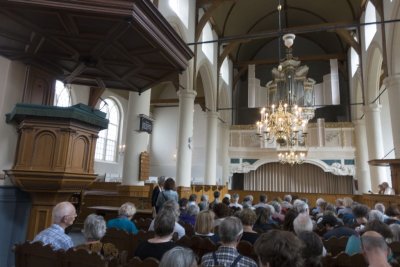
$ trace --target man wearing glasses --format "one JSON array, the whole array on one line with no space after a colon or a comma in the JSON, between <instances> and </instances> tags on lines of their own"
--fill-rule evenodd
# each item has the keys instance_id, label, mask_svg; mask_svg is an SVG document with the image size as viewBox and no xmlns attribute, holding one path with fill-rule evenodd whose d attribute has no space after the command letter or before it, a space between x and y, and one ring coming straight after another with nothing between
<instances>
[{"instance_id":1,"label":"man wearing glasses","mask_svg":"<svg viewBox=\"0 0 400 267\"><path fill-rule=\"evenodd\" d=\"M77 215L75 208L70 202L61 202L56 205L53 209L52 214L52 218L53 224L48 228L42 231L34 238L33 242L40 241L45 245L50 244L55 251L60 249L67 250L73 246L73 242L69 236L65 234L65 230L68 226L72 225Z\"/></svg>"}]
</instances>

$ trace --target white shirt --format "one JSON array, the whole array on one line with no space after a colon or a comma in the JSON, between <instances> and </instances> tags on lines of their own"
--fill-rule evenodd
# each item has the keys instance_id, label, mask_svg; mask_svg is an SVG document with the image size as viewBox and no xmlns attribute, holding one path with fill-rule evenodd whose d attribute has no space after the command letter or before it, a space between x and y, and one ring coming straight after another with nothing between
<instances>
[{"instance_id":1,"label":"white shirt","mask_svg":"<svg viewBox=\"0 0 400 267\"><path fill-rule=\"evenodd\" d=\"M384 195L395 195L395 190L393 188L389 187L387 187L384 192Z\"/></svg>"}]
</instances>

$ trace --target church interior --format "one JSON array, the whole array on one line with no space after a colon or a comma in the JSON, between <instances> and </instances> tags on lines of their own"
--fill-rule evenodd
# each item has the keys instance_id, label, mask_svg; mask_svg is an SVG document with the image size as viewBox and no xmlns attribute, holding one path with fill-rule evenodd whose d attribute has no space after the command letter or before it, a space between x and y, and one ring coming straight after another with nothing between
<instances>
[{"instance_id":1,"label":"church interior","mask_svg":"<svg viewBox=\"0 0 400 267\"><path fill-rule=\"evenodd\" d=\"M0 0L0 111L3 119L0 123L0 227L3 231L1 240L0 266L25 266L17 258L16 245L32 239L44 229L52 225L53 209L58 202L69 201L75 206L77 216L66 232L80 232L88 215L95 213L110 221L125 202L133 203L136 208L134 220L139 230L147 230L149 220L155 216L151 198L160 177L173 177L179 199L197 195L197 205L202 196L212 201L216 190L235 204L232 196L237 195L241 201L252 195L254 205L266 194L269 202L285 202L284 196L290 195L307 202L311 214L314 207L319 211L319 199L338 208L337 200L350 199L374 211L377 203L398 209L400 200L400 119L400 42L400 0L251 0L86 0ZM119 266L141 266L144 262L124 265L119 262ZM249 254L261 266L252 250Z\"/></svg>"}]
</instances>

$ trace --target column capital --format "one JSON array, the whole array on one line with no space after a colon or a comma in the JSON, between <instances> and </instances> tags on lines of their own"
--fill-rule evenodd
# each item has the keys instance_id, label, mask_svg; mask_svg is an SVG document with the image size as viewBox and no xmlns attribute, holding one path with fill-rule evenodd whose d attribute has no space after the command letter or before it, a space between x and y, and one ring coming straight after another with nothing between
<instances>
[{"instance_id":1,"label":"column capital","mask_svg":"<svg viewBox=\"0 0 400 267\"><path fill-rule=\"evenodd\" d=\"M396 89L398 89L400 84L400 74L396 74L387 77L383 80L383 84L389 89L391 88Z\"/></svg>"},{"instance_id":2,"label":"column capital","mask_svg":"<svg viewBox=\"0 0 400 267\"><path fill-rule=\"evenodd\" d=\"M376 102L375 103L367 105L366 104L364 108L365 112L371 113L376 112L380 112L382 107L383 106Z\"/></svg>"},{"instance_id":3,"label":"column capital","mask_svg":"<svg viewBox=\"0 0 400 267\"><path fill-rule=\"evenodd\" d=\"M197 93L196 91L190 90L184 90L182 89L177 92L177 93L179 97L187 98L191 98L194 99L196 97Z\"/></svg>"}]
</instances>

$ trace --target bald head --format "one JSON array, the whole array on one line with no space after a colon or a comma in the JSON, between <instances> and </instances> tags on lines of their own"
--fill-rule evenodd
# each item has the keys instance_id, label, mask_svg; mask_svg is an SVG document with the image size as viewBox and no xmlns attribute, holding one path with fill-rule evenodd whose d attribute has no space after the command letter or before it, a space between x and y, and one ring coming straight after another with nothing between
<instances>
[{"instance_id":1,"label":"bald head","mask_svg":"<svg viewBox=\"0 0 400 267\"><path fill-rule=\"evenodd\" d=\"M52 213L52 217L53 223L58 224L64 224L62 223L72 224L76 216L76 211L74 206L69 202L59 202L53 209ZM67 223L66 221L66 217L70 217ZM71 218L73 218L71 223Z\"/></svg>"},{"instance_id":2,"label":"bald head","mask_svg":"<svg viewBox=\"0 0 400 267\"><path fill-rule=\"evenodd\" d=\"M363 250L367 252L378 249L384 251L388 251L388 247L382 235L381 236L378 232L372 231L368 231L363 234L361 238Z\"/></svg>"}]
</instances>

